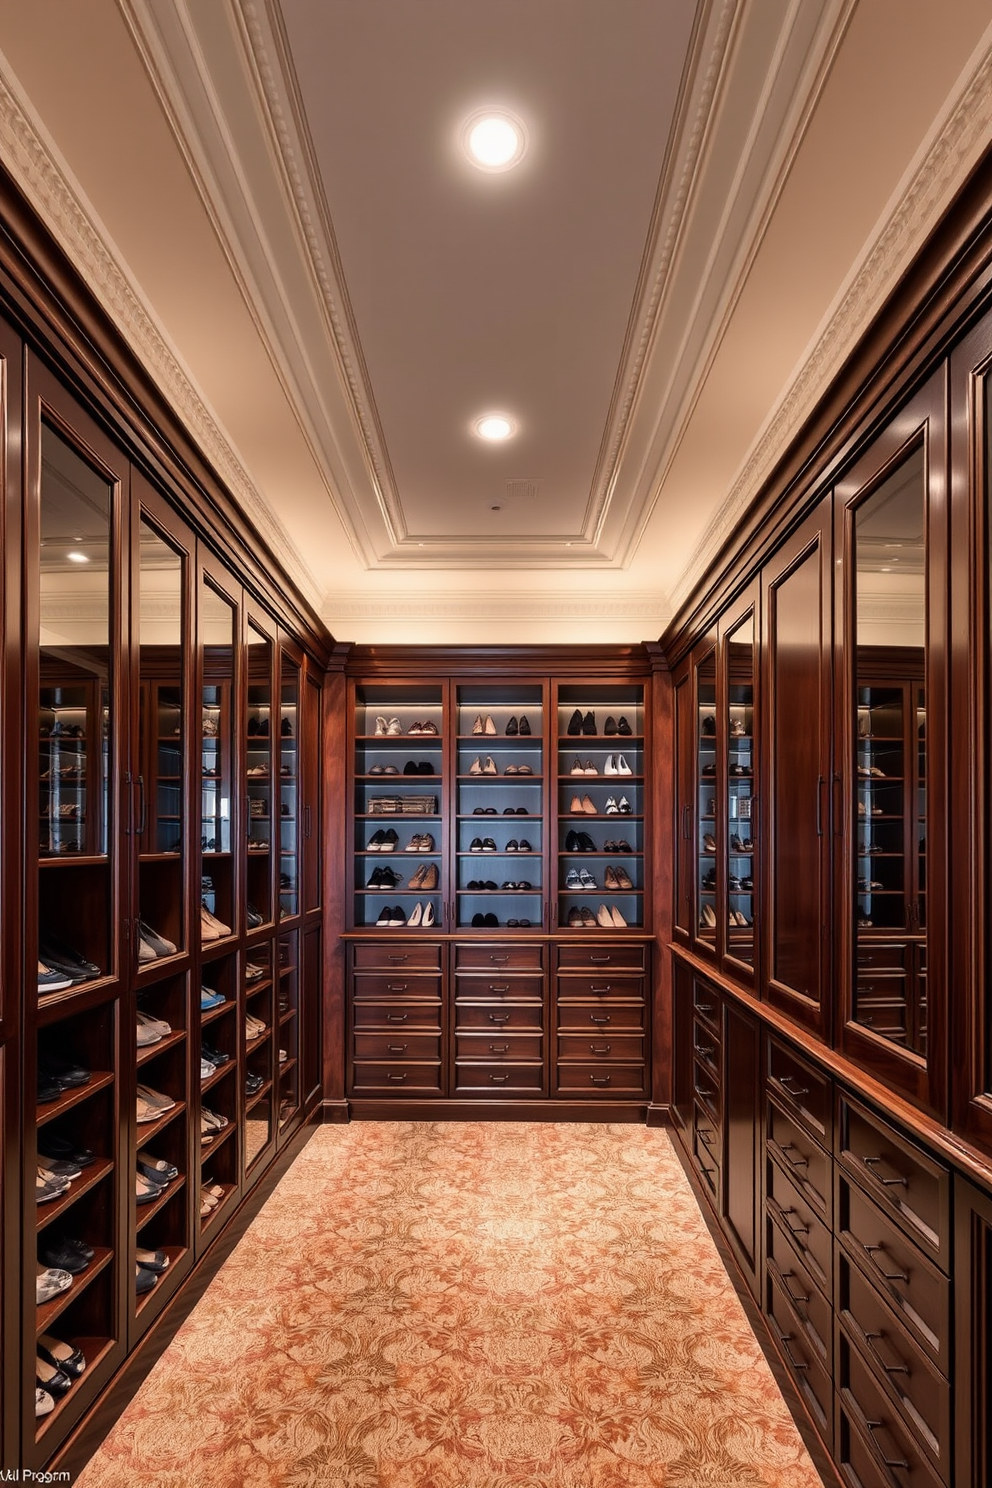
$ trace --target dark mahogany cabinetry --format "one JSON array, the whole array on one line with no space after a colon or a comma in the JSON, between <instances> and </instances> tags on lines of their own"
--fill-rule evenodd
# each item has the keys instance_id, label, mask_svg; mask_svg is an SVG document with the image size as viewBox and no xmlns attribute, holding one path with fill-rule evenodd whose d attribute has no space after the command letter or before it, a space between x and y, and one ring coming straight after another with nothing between
<instances>
[{"instance_id":1,"label":"dark mahogany cabinetry","mask_svg":"<svg viewBox=\"0 0 992 1488\"><path fill-rule=\"evenodd\" d=\"M466 662L449 652L432 657L379 648L371 659L355 652L349 727L351 872L346 983L346 1094L354 1114L384 1116L419 1113L425 1100L441 1101L449 1112L599 1112L607 1119L635 1119L651 1100L650 813L650 666L646 656L611 661L612 674L596 677L589 657L565 651L561 675L548 675L554 652L482 657L468 680L461 674ZM380 670L359 672L373 658Z\"/></svg>"},{"instance_id":2,"label":"dark mahogany cabinetry","mask_svg":"<svg viewBox=\"0 0 992 1488\"><path fill-rule=\"evenodd\" d=\"M256 1203L259 1180L302 1132L316 1108L320 1021L318 968L323 900L316 826L326 640L286 596L260 579L252 553L229 531L222 541L182 463L130 404L126 416L95 394L68 346L57 369L3 326L0 348L20 369L3 379L5 441L4 558L9 590L4 618L3 719L4 876L0 1082L3 1105L3 1466L79 1466L77 1440L105 1413L136 1353L155 1348L153 1324L185 1306L184 1286L242 1203ZM48 1335L81 1351L86 1364L66 1388L38 1349Z\"/></svg>"}]
</instances>

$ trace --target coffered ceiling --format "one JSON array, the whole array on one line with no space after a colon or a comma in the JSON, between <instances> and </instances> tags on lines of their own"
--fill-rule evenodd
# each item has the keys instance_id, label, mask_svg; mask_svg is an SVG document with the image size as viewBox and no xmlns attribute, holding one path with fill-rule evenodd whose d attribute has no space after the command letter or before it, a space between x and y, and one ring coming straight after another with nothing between
<instances>
[{"instance_id":1,"label":"coffered ceiling","mask_svg":"<svg viewBox=\"0 0 992 1488\"><path fill-rule=\"evenodd\" d=\"M656 637L759 488L763 476L992 138L992 28L982 0L761 0L89 0L0 0L0 134L6 166L80 267L259 529L341 641L632 641ZM480 172L460 148L464 122L481 108L508 109L524 126L527 150L513 170ZM475 436L474 420L496 409L513 420L512 438L489 446Z\"/></svg>"}]
</instances>

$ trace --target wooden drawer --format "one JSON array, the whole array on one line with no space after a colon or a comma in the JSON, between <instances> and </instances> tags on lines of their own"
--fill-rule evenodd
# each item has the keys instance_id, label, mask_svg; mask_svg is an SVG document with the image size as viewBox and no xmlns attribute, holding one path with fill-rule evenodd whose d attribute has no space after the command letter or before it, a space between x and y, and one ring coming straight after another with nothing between
<instances>
[{"instance_id":1,"label":"wooden drawer","mask_svg":"<svg viewBox=\"0 0 992 1488\"><path fill-rule=\"evenodd\" d=\"M501 1065L490 1062L485 1064L460 1063L456 1065L455 1091L459 1094L474 1094L492 1097L515 1096L522 1094L541 1095L544 1090L544 1073L543 1064L511 1064Z\"/></svg>"},{"instance_id":2,"label":"wooden drawer","mask_svg":"<svg viewBox=\"0 0 992 1488\"><path fill-rule=\"evenodd\" d=\"M914 1435L906 1428L899 1413L851 1343L841 1335L839 1350L840 1467L846 1479L860 1484L865 1488L935 1488L939 1483Z\"/></svg>"},{"instance_id":3,"label":"wooden drawer","mask_svg":"<svg viewBox=\"0 0 992 1488\"><path fill-rule=\"evenodd\" d=\"M846 1096L840 1102L838 1152L839 1160L874 1198L946 1272L950 1270L950 1171L902 1134Z\"/></svg>"},{"instance_id":4,"label":"wooden drawer","mask_svg":"<svg viewBox=\"0 0 992 1488\"><path fill-rule=\"evenodd\" d=\"M694 979L693 986L693 1013L702 1018L711 1028L716 1037L720 1038L721 1016L721 999L717 992L704 983Z\"/></svg>"},{"instance_id":5,"label":"wooden drawer","mask_svg":"<svg viewBox=\"0 0 992 1488\"><path fill-rule=\"evenodd\" d=\"M454 948L454 963L457 970L476 970L497 973L504 971L521 970L543 971L544 961L543 945L536 943L514 943L480 944L456 944Z\"/></svg>"},{"instance_id":6,"label":"wooden drawer","mask_svg":"<svg viewBox=\"0 0 992 1488\"><path fill-rule=\"evenodd\" d=\"M714 1081L720 1082L720 1040L714 1036L712 1029L706 1024L695 1018L693 1024L693 1053L698 1063L710 1073Z\"/></svg>"},{"instance_id":7,"label":"wooden drawer","mask_svg":"<svg viewBox=\"0 0 992 1488\"><path fill-rule=\"evenodd\" d=\"M611 1033L598 1035L578 1034L558 1035L558 1059L568 1061L583 1060L600 1062L605 1060L644 1061L644 1037L634 1034L626 1035Z\"/></svg>"},{"instance_id":8,"label":"wooden drawer","mask_svg":"<svg viewBox=\"0 0 992 1488\"><path fill-rule=\"evenodd\" d=\"M693 1088L696 1102L708 1110L713 1121L719 1122L721 1110L721 1092L719 1082L706 1067L693 1060Z\"/></svg>"},{"instance_id":9,"label":"wooden drawer","mask_svg":"<svg viewBox=\"0 0 992 1488\"><path fill-rule=\"evenodd\" d=\"M503 997L517 1001L529 999L543 1004L544 990L544 980L542 976L517 975L511 976L469 976L457 975L455 983L455 1000L460 1003L471 1000L489 1001Z\"/></svg>"},{"instance_id":10,"label":"wooden drawer","mask_svg":"<svg viewBox=\"0 0 992 1488\"><path fill-rule=\"evenodd\" d=\"M357 1060L392 1061L399 1059L409 1059L415 1061L440 1061L440 1035L374 1032L356 1032L354 1036L354 1055Z\"/></svg>"},{"instance_id":11,"label":"wooden drawer","mask_svg":"<svg viewBox=\"0 0 992 1488\"><path fill-rule=\"evenodd\" d=\"M560 1095L582 1094L586 1096L595 1096L628 1098L633 1096L642 1097L646 1094L646 1070L643 1064L622 1064L602 1065L558 1063L556 1067L556 1092Z\"/></svg>"},{"instance_id":12,"label":"wooden drawer","mask_svg":"<svg viewBox=\"0 0 992 1488\"><path fill-rule=\"evenodd\" d=\"M356 970L373 969L389 970L393 968L441 970L442 947L439 943L419 942L399 943L395 941L388 942L356 943L353 947L353 964Z\"/></svg>"},{"instance_id":13,"label":"wooden drawer","mask_svg":"<svg viewBox=\"0 0 992 1488\"><path fill-rule=\"evenodd\" d=\"M900 1408L905 1424L916 1436L936 1469L947 1477L951 1448L950 1386L886 1305L877 1291L845 1254L840 1253L838 1276L838 1311L841 1324L873 1365L876 1373L887 1385Z\"/></svg>"},{"instance_id":14,"label":"wooden drawer","mask_svg":"<svg viewBox=\"0 0 992 1488\"><path fill-rule=\"evenodd\" d=\"M838 1233L849 1254L888 1301L913 1338L920 1343L944 1374L948 1374L950 1365L949 1334L949 1282L933 1263L876 1204L842 1173L838 1180Z\"/></svg>"},{"instance_id":15,"label":"wooden drawer","mask_svg":"<svg viewBox=\"0 0 992 1488\"><path fill-rule=\"evenodd\" d=\"M767 1151L793 1180L806 1198L815 1205L829 1227L831 1223L832 1201L832 1159L799 1123L783 1110L769 1097L766 1103Z\"/></svg>"},{"instance_id":16,"label":"wooden drawer","mask_svg":"<svg viewBox=\"0 0 992 1488\"><path fill-rule=\"evenodd\" d=\"M456 1031L477 1030L489 1032L539 1030L543 1028L543 1005L539 1003L526 1003L508 1002L504 1004L495 1004L462 1002L456 1006Z\"/></svg>"},{"instance_id":17,"label":"wooden drawer","mask_svg":"<svg viewBox=\"0 0 992 1488\"><path fill-rule=\"evenodd\" d=\"M876 1004L880 1007L888 1006L905 1008L907 979L904 975L896 973L870 972L862 972L857 975L856 991L859 1012L864 1004Z\"/></svg>"},{"instance_id":18,"label":"wooden drawer","mask_svg":"<svg viewBox=\"0 0 992 1488\"><path fill-rule=\"evenodd\" d=\"M557 997L559 1002L596 998L607 1000L644 1001L644 979L640 977L609 974L579 975L557 978Z\"/></svg>"},{"instance_id":19,"label":"wooden drawer","mask_svg":"<svg viewBox=\"0 0 992 1488\"><path fill-rule=\"evenodd\" d=\"M642 945L590 943L580 944L570 943L558 946L557 963L559 970L603 969L608 967L611 971L622 970L644 970L646 965L646 947Z\"/></svg>"},{"instance_id":20,"label":"wooden drawer","mask_svg":"<svg viewBox=\"0 0 992 1488\"><path fill-rule=\"evenodd\" d=\"M693 1110L693 1155L699 1171L714 1197L718 1194L721 1159L721 1148L719 1127L710 1114L696 1101Z\"/></svg>"},{"instance_id":21,"label":"wooden drawer","mask_svg":"<svg viewBox=\"0 0 992 1488\"><path fill-rule=\"evenodd\" d=\"M863 968L889 968L897 970L905 969L907 948L905 943L874 944L860 938L856 950L855 962L859 977Z\"/></svg>"},{"instance_id":22,"label":"wooden drawer","mask_svg":"<svg viewBox=\"0 0 992 1488\"><path fill-rule=\"evenodd\" d=\"M375 998L379 1000L414 999L429 999L441 1002L442 980L437 976L421 976L398 973L389 975L356 975L353 979L353 994L355 999Z\"/></svg>"},{"instance_id":23,"label":"wooden drawer","mask_svg":"<svg viewBox=\"0 0 992 1488\"><path fill-rule=\"evenodd\" d=\"M832 1105L830 1080L815 1070L776 1038L770 1037L768 1044L768 1087L782 1106L821 1143L830 1150L832 1143Z\"/></svg>"},{"instance_id":24,"label":"wooden drawer","mask_svg":"<svg viewBox=\"0 0 992 1488\"><path fill-rule=\"evenodd\" d=\"M832 1372L833 1344L833 1309L814 1279L812 1272L800 1257L796 1249L776 1222L770 1220L767 1226L766 1259L768 1275L782 1290L828 1372Z\"/></svg>"},{"instance_id":25,"label":"wooden drawer","mask_svg":"<svg viewBox=\"0 0 992 1488\"><path fill-rule=\"evenodd\" d=\"M822 1436L829 1442L832 1434L833 1394L832 1381L821 1354L776 1283L772 1281L769 1286L768 1311L772 1332L782 1357Z\"/></svg>"},{"instance_id":26,"label":"wooden drawer","mask_svg":"<svg viewBox=\"0 0 992 1488\"><path fill-rule=\"evenodd\" d=\"M767 1162L767 1206L769 1215L789 1237L819 1286L829 1296L832 1290L832 1236L830 1230L812 1204L805 1198L792 1180L773 1161Z\"/></svg>"},{"instance_id":27,"label":"wooden drawer","mask_svg":"<svg viewBox=\"0 0 992 1488\"><path fill-rule=\"evenodd\" d=\"M885 998L863 995L859 989L857 993L856 1012L857 1023L889 1041L904 1045L908 1036L906 1003L904 999Z\"/></svg>"},{"instance_id":28,"label":"wooden drawer","mask_svg":"<svg viewBox=\"0 0 992 1488\"><path fill-rule=\"evenodd\" d=\"M352 1025L354 1030L362 1029L399 1030L405 1032L427 1032L440 1034L440 1000L404 1003L394 1002L356 1001L352 1007Z\"/></svg>"},{"instance_id":29,"label":"wooden drawer","mask_svg":"<svg viewBox=\"0 0 992 1488\"><path fill-rule=\"evenodd\" d=\"M441 1065L426 1062L405 1064L400 1061L356 1061L353 1068L352 1094L356 1094L437 1095L441 1093Z\"/></svg>"},{"instance_id":30,"label":"wooden drawer","mask_svg":"<svg viewBox=\"0 0 992 1488\"><path fill-rule=\"evenodd\" d=\"M540 1032L507 1034L500 1031L482 1033L458 1034L455 1040L455 1052L457 1061L478 1060L490 1063L494 1062L539 1061L543 1059L543 1036Z\"/></svg>"},{"instance_id":31,"label":"wooden drawer","mask_svg":"<svg viewBox=\"0 0 992 1488\"><path fill-rule=\"evenodd\" d=\"M559 1030L589 1032L611 1030L644 1030L644 1005L611 1004L608 1008L598 1004L563 1002L559 1001L557 1008L557 1023Z\"/></svg>"}]
</instances>

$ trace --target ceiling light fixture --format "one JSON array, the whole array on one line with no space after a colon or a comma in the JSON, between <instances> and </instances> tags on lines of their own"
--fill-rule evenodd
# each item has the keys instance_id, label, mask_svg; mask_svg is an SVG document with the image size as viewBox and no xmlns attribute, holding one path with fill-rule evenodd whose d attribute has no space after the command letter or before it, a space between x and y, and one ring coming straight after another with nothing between
<instances>
[{"instance_id":1,"label":"ceiling light fixture","mask_svg":"<svg viewBox=\"0 0 992 1488\"><path fill-rule=\"evenodd\" d=\"M516 426L513 420L503 414L491 413L477 419L474 426L476 434L482 439L491 442L501 442L511 437L516 432Z\"/></svg>"},{"instance_id":2,"label":"ceiling light fixture","mask_svg":"<svg viewBox=\"0 0 992 1488\"><path fill-rule=\"evenodd\" d=\"M78 551L69 551L67 555L68 560L75 563L86 563L90 561L88 556Z\"/></svg>"},{"instance_id":3,"label":"ceiling light fixture","mask_svg":"<svg viewBox=\"0 0 992 1488\"><path fill-rule=\"evenodd\" d=\"M471 163L480 169L490 172L504 172L517 165L525 153L527 142L526 130L520 120L506 110L486 110L477 111L467 119L462 129L462 146Z\"/></svg>"}]
</instances>

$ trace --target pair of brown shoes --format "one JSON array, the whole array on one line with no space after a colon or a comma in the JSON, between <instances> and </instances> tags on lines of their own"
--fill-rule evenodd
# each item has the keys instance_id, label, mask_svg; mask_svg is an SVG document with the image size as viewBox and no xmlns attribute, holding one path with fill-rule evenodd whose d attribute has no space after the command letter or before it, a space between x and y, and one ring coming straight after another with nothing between
<instances>
[{"instance_id":1,"label":"pair of brown shoes","mask_svg":"<svg viewBox=\"0 0 992 1488\"><path fill-rule=\"evenodd\" d=\"M628 890L634 888L629 876L622 867L607 866L604 875L604 885L605 889L622 890Z\"/></svg>"},{"instance_id":2,"label":"pair of brown shoes","mask_svg":"<svg viewBox=\"0 0 992 1488\"><path fill-rule=\"evenodd\" d=\"M408 887L413 890L433 890L438 886L439 878L439 871L436 864L421 864L409 881Z\"/></svg>"}]
</instances>

